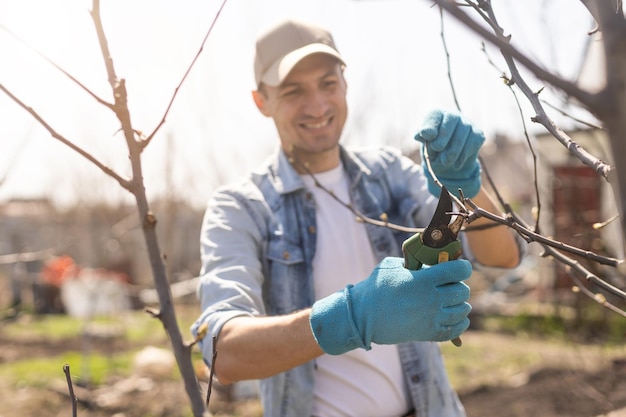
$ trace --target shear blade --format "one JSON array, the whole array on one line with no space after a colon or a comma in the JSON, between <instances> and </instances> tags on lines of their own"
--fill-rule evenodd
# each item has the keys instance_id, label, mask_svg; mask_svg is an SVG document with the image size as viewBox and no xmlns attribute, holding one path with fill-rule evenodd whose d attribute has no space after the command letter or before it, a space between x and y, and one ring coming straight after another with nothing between
<instances>
[{"instance_id":1,"label":"shear blade","mask_svg":"<svg viewBox=\"0 0 626 417\"><path fill-rule=\"evenodd\" d=\"M424 231L422 235L422 241L426 246L434 248L441 248L454 241L457 236L449 227L453 205L452 199L446 187L442 186L441 193L437 207L430 223Z\"/></svg>"}]
</instances>

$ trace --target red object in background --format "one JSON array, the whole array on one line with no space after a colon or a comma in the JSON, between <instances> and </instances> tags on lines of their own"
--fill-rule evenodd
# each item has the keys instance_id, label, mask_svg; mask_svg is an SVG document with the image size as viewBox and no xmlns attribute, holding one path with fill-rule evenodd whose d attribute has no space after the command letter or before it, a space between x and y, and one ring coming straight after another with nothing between
<instances>
[{"instance_id":1,"label":"red object in background","mask_svg":"<svg viewBox=\"0 0 626 417\"><path fill-rule=\"evenodd\" d=\"M46 262L41 271L41 277L44 282L55 287L61 287L62 283L71 275L74 275L74 273L78 267L70 256L66 255L61 255L63 256L56 257Z\"/></svg>"},{"instance_id":2,"label":"red object in background","mask_svg":"<svg viewBox=\"0 0 626 417\"><path fill-rule=\"evenodd\" d=\"M554 234L555 240L581 248L591 248L595 251L594 245L600 237L599 232L592 227L594 223L601 221L601 179L592 168L585 166L554 166L553 193ZM557 277L554 288L571 288L572 280L562 268L557 268ZM579 259L579 261L587 266L586 259Z\"/></svg>"}]
</instances>

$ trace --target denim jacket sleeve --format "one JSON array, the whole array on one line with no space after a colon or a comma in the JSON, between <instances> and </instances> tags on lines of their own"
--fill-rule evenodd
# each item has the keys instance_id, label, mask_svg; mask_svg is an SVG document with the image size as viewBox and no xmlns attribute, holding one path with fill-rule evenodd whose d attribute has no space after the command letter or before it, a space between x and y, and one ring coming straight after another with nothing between
<instances>
[{"instance_id":1,"label":"denim jacket sleeve","mask_svg":"<svg viewBox=\"0 0 626 417\"><path fill-rule=\"evenodd\" d=\"M197 335L198 329L205 322L208 326L207 336L199 343L205 361L211 360L213 349L213 337L217 337L224 324L229 320L238 316L252 316L265 314L262 297L263 271L261 256L265 240L263 235L264 231L255 215L256 211L247 209L248 204L262 204L259 198L255 198L253 187L244 188L236 192L230 189L222 188L211 197L204 215L200 237L202 266L197 294L201 304L202 313L191 328L192 334Z\"/></svg>"}]
</instances>

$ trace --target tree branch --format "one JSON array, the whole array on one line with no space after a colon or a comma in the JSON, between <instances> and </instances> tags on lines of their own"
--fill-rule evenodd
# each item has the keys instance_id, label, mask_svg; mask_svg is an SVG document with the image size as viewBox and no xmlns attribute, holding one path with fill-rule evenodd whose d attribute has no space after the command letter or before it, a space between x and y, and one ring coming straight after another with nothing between
<instances>
[{"instance_id":1,"label":"tree branch","mask_svg":"<svg viewBox=\"0 0 626 417\"><path fill-rule=\"evenodd\" d=\"M161 120L152 132L142 141L141 145L144 149L149 144L159 130L164 124L175 99L182 85L191 71L200 56L217 20L219 17L227 1L228 0L223 0L222 4L214 18L203 40L202 41L199 49L176 88Z\"/></svg>"},{"instance_id":2,"label":"tree branch","mask_svg":"<svg viewBox=\"0 0 626 417\"><path fill-rule=\"evenodd\" d=\"M529 242L537 242L550 247L589 259L597 263L614 267L618 267L624 260L598 255L593 252L575 247L546 237L527 228L521 225L510 217L506 218L489 212L479 207L469 199L464 199L472 208L472 214L468 219L468 223L479 217L485 217L495 222L511 227L521 235Z\"/></svg>"},{"instance_id":3,"label":"tree branch","mask_svg":"<svg viewBox=\"0 0 626 417\"><path fill-rule=\"evenodd\" d=\"M568 252L585 258L601 264L611 266L617 268L624 264L624 260L608 257L598 255L590 251L580 249L545 237L530 230L526 224L519 217L513 213L508 213L506 218L489 212L476 206L471 199L465 199L466 203L473 208L473 213L468 219L468 223L479 217L485 217L497 223L509 226L519 233L527 242L537 242L543 247L545 251L557 261L568 266L580 276L617 296L626 301L626 292L610 284L589 271L577 261L564 255L561 251ZM626 314L622 311L618 309L622 314Z\"/></svg>"},{"instance_id":4,"label":"tree branch","mask_svg":"<svg viewBox=\"0 0 626 417\"><path fill-rule=\"evenodd\" d=\"M576 84L569 82L558 76L546 70L538 65L524 54L509 43L510 37L497 36L487 30L468 16L465 12L461 11L459 6L452 0L433 0L440 6L470 29L490 43L498 47L505 53L514 58L539 78L560 89L575 98L592 111L597 107L599 99L597 95L589 93L579 88Z\"/></svg>"},{"instance_id":5,"label":"tree branch","mask_svg":"<svg viewBox=\"0 0 626 417\"><path fill-rule=\"evenodd\" d=\"M69 395L72 403L72 415L73 417L77 417L77 406L78 400L74 392L74 389L73 384L71 379L70 368L69 364L64 364L63 369L66 379L68 386Z\"/></svg>"},{"instance_id":6,"label":"tree branch","mask_svg":"<svg viewBox=\"0 0 626 417\"><path fill-rule=\"evenodd\" d=\"M544 126L547 130L554 137L584 164L594 169L603 178L608 179L612 169L610 165L592 155L574 141L561 129L557 126L547 114L539 99L540 90L537 92L533 92L521 75L513 58L517 59L525 65L523 61L524 60L532 62L528 57L523 56L523 60L506 49L501 47L500 50L511 73L511 79L528 99L536 113L536 114L531 120ZM479 11L484 18L489 20L491 28L494 28L495 35L490 35L499 41L503 45L507 45L514 49L510 44L510 36L504 36L504 31L499 25L489 2L482 2L482 7ZM576 97L568 88L572 88L581 91L578 87L555 75L549 73L551 78L555 78L561 81L554 85L560 88L567 94ZM552 81L542 78L539 74L535 73L539 78L550 83ZM565 87L556 84L563 84L570 87ZM538 66L533 63L538 69Z\"/></svg>"},{"instance_id":7,"label":"tree branch","mask_svg":"<svg viewBox=\"0 0 626 417\"><path fill-rule=\"evenodd\" d=\"M411 233L423 232L423 228L415 228L389 223L386 213L383 213L380 220L370 218L361 213L352 205L341 200L330 190L318 181L315 175L306 164L302 163L293 153L288 155L290 163L298 167L313 179L315 186L321 189L325 192L341 205L352 212L358 221L382 227L386 227L394 230Z\"/></svg>"},{"instance_id":8,"label":"tree branch","mask_svg":"<svg viewBox=\"0 0 626 417\"><path fill-rule=\"evenodd\" d=\"M110 168L102 163L89 153L73 143L57 132L34 110L25 104L3 85L0 83L0 90L4 92L10 98L29 113L50 133L52 137L58 140L72 149L101 169L104 173L112 177L125 189L131 191L131 183L127 180L123 178Z\"/></svg>"},{"instance_id":9,"label":"tree branch","mask_svg":"<svg viewBox=\"0 0 626 417\"><path fill-rule=\"evenodd\" d=\"M100 48L104 61L109 83L114 90L118 80L116 75L112 57L108 46L108 42L105 35L101 20L100 11L100 0L93 0L91 14L91 16L95 26Z\"/></svg>"},{"instance_id":10,"label":"tree branch","mask_svg":"<svg viewBox=\"0 0 626 417\"><path fill-rule=\"evenodd\" d=\"M494 182L485 166L484 171L500 203L506 209L507 217L494 216L484 210L477 207L468 199L464 199L468 204L473 205L474 211L468 218L469 222L478 217L488 217L497 224L505 224L517 231L527 242L535 241L540 243L544 249L544 256L550 256L556 261L566 266L569 270L575 272L569 276L576 282L580 284L578 276L584 277L587 281L591 282L617 296L626 299L626 293L593 274L585 268L577 261L562 254L556 248L584 256L600 263L615 264L616 267L624 263L611 258L603 257L544 237L539 234L539 208L536 218L535 231L531 231L512 210L509 204L503 200ZM512 87L516 82L509 79L500 71L515 99L521 116L528 145L533 155L534 165L535 190L537 195L537 203L540 208L537 171L537 158L528 136L521 106ZM502 31L498 24L488 1L481 1L479 5L467 0L468 4L472 5L477 12L494 30L501 37ZM579 285L580 290L590 298L601 304L605 307L621 315L626 317L626 312L607 301L605 297L593 293L582 285ZM448 75L457 106L460 111L450 71L449 54L448 55L443 28L443 17L441 35L448 62ZM514 75L523 83L521 76L516 70L515 64L511 59L506 59ZM527 94L529 99L541 109L541 105L534 94ZM427 153L424 154L429 171L434 177L436 182L438 182L430 166L430 161ZM495 63L489 58L483 43L483 51L487 56L488 62L495 67ZM489 15L485 14L482 10L487 10ZM503 51L505 58L509 58ZM471 226L465 229L470 230ZM459 215L467 215L463 213Z\"/></svg>"},{"instance_id":11,"label":"tree branch","mask_svg":"<svg viewBox=\"0 0 626 417\"><path fill-rule=\"evenodd\" d=\"M31 50L40 57L54 67L76 84L94 99L99 103L110 109L113 109L113 104L107 102L99 97L82 83L77 79L53 61L31 45L25 41L9 30L0 23L0 28L8 33L26 47Z\"/></svg>"}]
</instances>

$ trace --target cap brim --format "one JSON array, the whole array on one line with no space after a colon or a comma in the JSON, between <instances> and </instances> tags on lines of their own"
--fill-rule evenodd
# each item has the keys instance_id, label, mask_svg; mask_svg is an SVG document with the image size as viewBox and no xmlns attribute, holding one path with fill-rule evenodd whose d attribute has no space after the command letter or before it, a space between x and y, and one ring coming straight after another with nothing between
<instances>
[{"instance_id":1,"label":"cap brim","mask_svg":"<svg viewBox=\"0 0 626 417\"><path fill-rule=\"evenodd\" d=\"M310 44L291 52L275 62L265 73L263 73L260 79L261 82L270 86L276 86L280 85L295 66L299 62L306 57L314 54L321 53L333 56L341 63L345 64L338 52L333 48L325 44L317 43Z\"/></svg>"}]
</instances>

